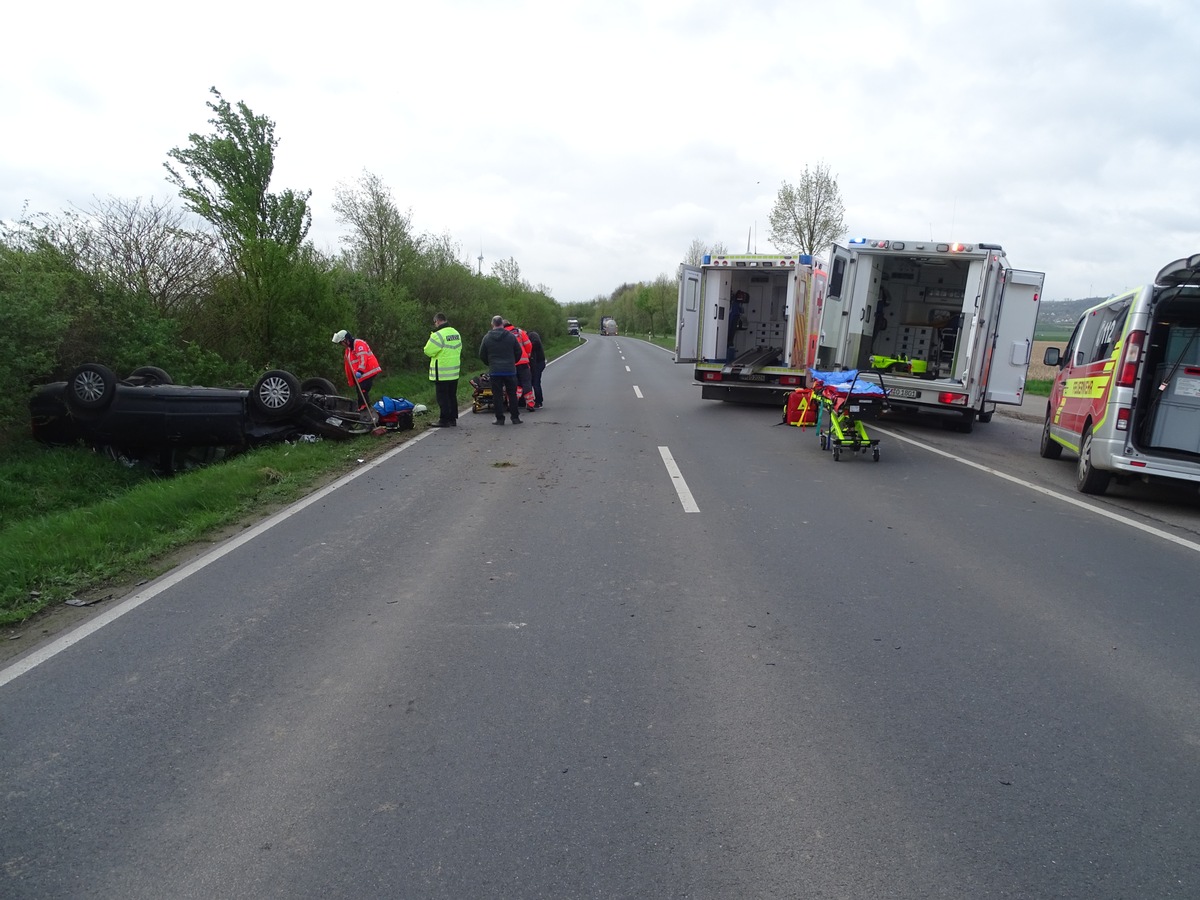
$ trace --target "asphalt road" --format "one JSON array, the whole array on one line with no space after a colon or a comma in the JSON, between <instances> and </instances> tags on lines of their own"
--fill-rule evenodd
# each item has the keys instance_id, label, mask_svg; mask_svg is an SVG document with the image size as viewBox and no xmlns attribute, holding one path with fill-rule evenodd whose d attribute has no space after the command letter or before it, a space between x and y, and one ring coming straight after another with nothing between
<instances>
[{"instance_id":1,"label":"asphalt road","mask_svg":"<svg viewBox=\"0 0 1200 900\"><path fill-rule=\"evenodd\" d=\"M159 898L1141 898L1200 897L1200 674L1196 577L1200 562L1200 508L1195 493L1128 486L1093 500L1071 490L1071 464L1037 457L1038 424L1000 415L968 436L905 420L874 425L883 458L830 459L812 432L778 425L775 410L701 401L688 369L644 342L596 337L546 371L547 405L517 427L466 414L457 430L436 430L127 600L79 631L0 672L0 896Z\"/></svg>"}]
</instances>

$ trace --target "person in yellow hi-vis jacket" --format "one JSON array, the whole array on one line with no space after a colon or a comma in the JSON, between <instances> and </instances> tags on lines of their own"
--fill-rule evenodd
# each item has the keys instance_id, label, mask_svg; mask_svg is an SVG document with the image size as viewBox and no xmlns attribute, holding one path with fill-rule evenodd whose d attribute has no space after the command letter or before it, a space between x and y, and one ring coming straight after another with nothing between
<instances>
[{"instance_id":1,"label":"person in yellow hi-vis jacket","mask_svg":"<svg viewBox=\"0 0 1200 900\"><path fill-rule=\"evenodd\" d=\"M431 427L457 427L458 409L457 392L461 366L461 337L458 331L449 324L445 315L439 312L433 318L434 329L424 347L424 353L430 358L429 379L435 383L436 398L439 408L439 420L431 423Z\"/></svg>"}]
</instances>

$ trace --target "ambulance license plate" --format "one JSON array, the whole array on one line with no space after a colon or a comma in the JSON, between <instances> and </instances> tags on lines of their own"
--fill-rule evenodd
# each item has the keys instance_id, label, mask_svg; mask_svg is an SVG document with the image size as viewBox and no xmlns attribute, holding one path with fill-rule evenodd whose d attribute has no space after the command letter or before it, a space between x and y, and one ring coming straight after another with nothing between
<instances>
[{"instance_id":1,"label":"ambulance license plate","mask_svg":"<svg viewBox=\"0 0 1200 900\"><path fill-rule=\"evenodd\" d=\"M742 381L763 382L766 380L766 376L762 374L751 374L742 376Z\"/></svg>"},{"instance_id":2,"label":"ambulance license plate","mask_svg":"<svg viewBox=\"0 0 1200 900\"><path fill-rule=\"evenodd\" d=\"M919 392L915 389L905 388L893 388L888 391L889 396L894 398L915 399L919 396Z\"/></svg>"}]
</instances>

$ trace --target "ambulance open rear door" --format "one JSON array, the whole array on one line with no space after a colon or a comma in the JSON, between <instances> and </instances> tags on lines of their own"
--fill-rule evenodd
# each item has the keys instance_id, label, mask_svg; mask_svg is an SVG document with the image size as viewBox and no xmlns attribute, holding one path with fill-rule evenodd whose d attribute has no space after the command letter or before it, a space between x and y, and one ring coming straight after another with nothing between
<instances>
[{"instance_id":1,"label":"ambulance open rear door","mask_svg":"<svg viewBox=\"0 0 1200 900\"><path fill-rule=\"evenodd\" d=\"M1030 360L1031 343L1040 304L1044 279L1044 273L1010 269L1006 273L1002 290L994 348L986 376L986 401L1004 404L1021 404Z\"/></svg>"},{"instance_id":2,"label":"ambulance open rear door","mask_svg":"<svg viewBox=\"0 0 1200 900\"><path fill-rule=\"evenodd\" d=\"M680 285L679 289L675 359L677 363L694 362L698 359L700 334L701 290L703 271L700 267L685 265L680 266Z\"/></svg>"}]
</instances>

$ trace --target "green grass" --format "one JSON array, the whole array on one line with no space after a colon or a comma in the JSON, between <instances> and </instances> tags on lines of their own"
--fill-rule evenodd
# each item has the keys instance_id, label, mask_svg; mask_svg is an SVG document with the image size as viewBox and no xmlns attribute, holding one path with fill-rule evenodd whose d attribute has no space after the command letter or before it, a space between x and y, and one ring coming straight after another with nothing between
<instances>
[{"instance_id":1,"label":"green grass","mask_svg":"<svg viewBox=\"0 0 1200 900\"><path fill-rule=\"evenodd\" d=\"M1053 381L1048 379L1028 379L1025 385L1025 394L1049 397Z\"/></svg>"},{"instance_id":2,"label":"green grass","mask_svg":"<svg viewBox=\"0 0 1200 900\"><path fill-rule=\"evenodd\" d=\"M396 445L394 436L353 441L272 446L234 456L224 462L166 478L157 477L144 468L127 469L107 457L84 448L35 448L43 457L42 474L26 478L27 496L48 498L45 506L10 507L0 535L0 625L22 621L42 608L112 582L154 576L166 567L155 561L226 526L257 517L307 494L316 486L357 465L368 440L375 451ZM77 481L71 486L60 481L67 473ZM90 497L79 485L96 485ZM15 456L22 457L30 453L23 447Z\"/></svg>"}]
</instances>

